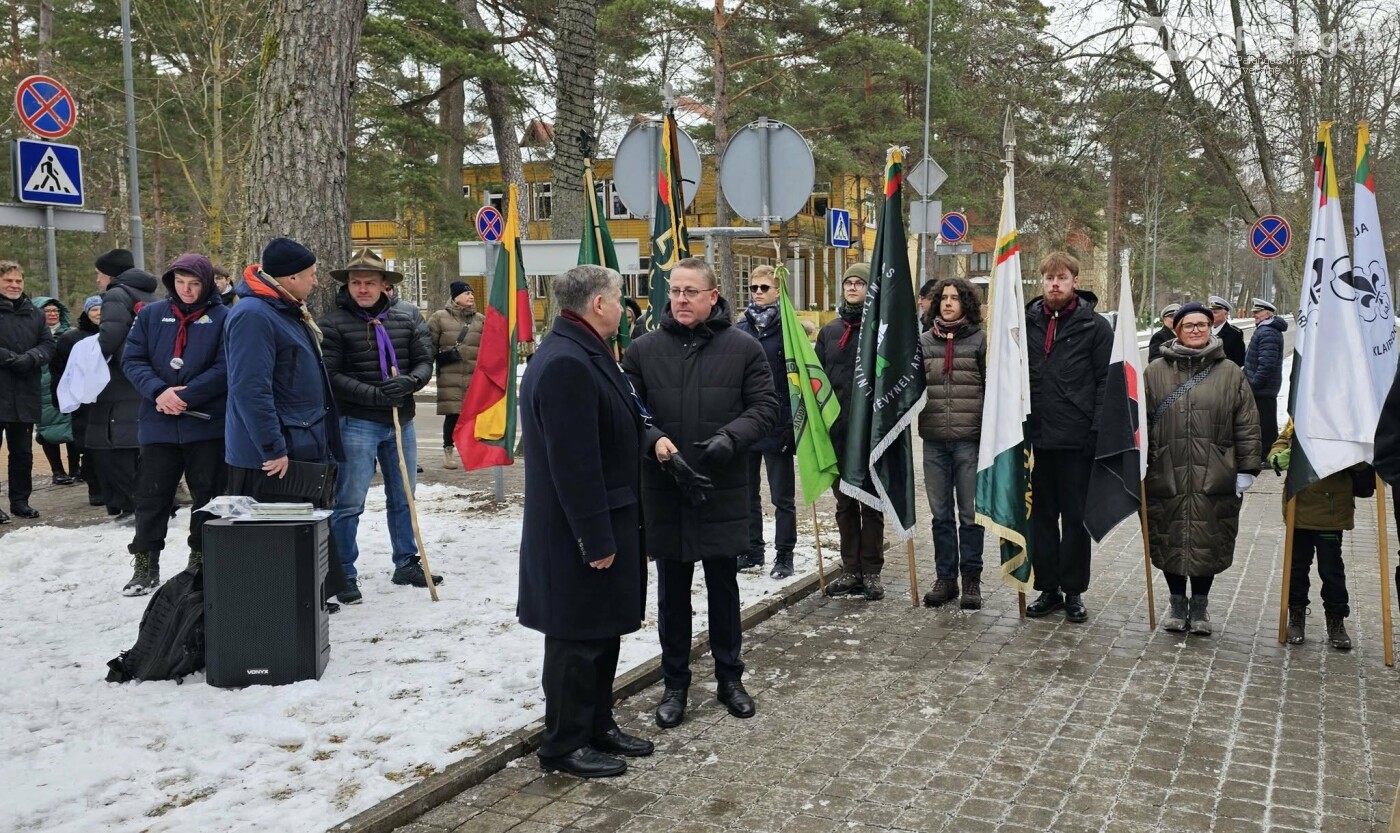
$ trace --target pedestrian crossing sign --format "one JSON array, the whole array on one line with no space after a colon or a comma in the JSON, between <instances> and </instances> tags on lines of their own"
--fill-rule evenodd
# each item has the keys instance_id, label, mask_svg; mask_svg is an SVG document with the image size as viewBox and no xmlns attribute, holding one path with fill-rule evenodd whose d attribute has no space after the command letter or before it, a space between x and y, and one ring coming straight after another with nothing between
<instances>
[{"instance_id":1,"label":"pedestrian crossing sign","mask_svg":"<svg viewBox=\"0 0 1400 833\"><path fill-rule=\"evenodd\" d=\"M844 209L828 208L827 212L829 245L839 248L849 248L851 245L850 214L849 210Z\"/></svg>"},{"instance_id":2,"label":"pedestrian crossing sign","mask_svg":"<svg viewBox=\"0 0 1400 833\"><path fill-rule=\"evenodd\" d=\"M40 141L21 139L14 141L13 154L14 188L17 199L22 203L71 207L81 207L84 203L81 164L81 150L76 146Z\"/></svg>"}]
</instances>

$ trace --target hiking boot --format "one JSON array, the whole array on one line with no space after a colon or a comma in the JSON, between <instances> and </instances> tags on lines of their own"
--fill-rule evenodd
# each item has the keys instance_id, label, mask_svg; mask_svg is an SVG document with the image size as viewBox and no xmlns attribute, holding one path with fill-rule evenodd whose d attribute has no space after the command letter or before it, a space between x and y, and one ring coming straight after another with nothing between
<instances>
[{"instance_id":1,"label":"hiking boot","mask_svg":"<svg viewBox=\"0 0 1400 833\"><path fill-rule=\"evenodd\" d=\"M864 595L864 584L863 577L857 574L846 573L834 580L827 583L825 592L828 597L836 597L856 595Z\"/></svg>"},{"instance_id":2,"label":"hiking boot","mask_svg":"<svg viewBox=\"0 0 1400 833\"><path fill-rule=\"evenodd\" d=\"M1208 597L1204 595L1193 595L1189 601L1189 625L1190 633L1198 635L1211 635L1213 631L1208 612Z\"/></svg>"},{"instance_id":3,"label":"hiking boot","mask_svg":"<svg viewBox=\"0 0 1400 833\"><path fill-rule=\"evenodd\" d=\"M1305 624L1306 608L1289 607L1286 631L1286 639L1289 644L1303 644L1305 640Z\"/></svg>"},{"instance_id":4,"label":"hiking boot","mask_svg":"<svg viewBox=\"0 0 1400 833\"><path fill-rule=\"evenodd\" d=\"M191 550L185 569L188 572L194 572L202 569L203 561L203 555L201 551L195 550Z\"/></svg>"},{"instance_id":5,"label":"hiking boot","mask_svg":"<svg viewBox=\"0 0 1400 833\"><path fill-rule=\"evenodd\" d=\"M396 568L392 577L392 583L399 585L410 585L422 588L428 587L426 577L419 562L415 561L406 566ZM439 574L434 574L433 579L435 585L443 584L443 576Z\"/></svg>"},{"instance_id":6,"label":"hiking boot","mask_svg":"<svg viewBox=\"0 0 1400 833\"><path fill-rule=\"evenodd\" d=\"M959 592L956 578L950 577L946 578L941 576L936 578L933 587L923 597L924 605L930 607L939 607L958 598Z\"/></svg>"},{"instance_id":7,"label":"hiking boot","mask_svg":"<svg viewBox=\"0 0 1400 833\"><path fill-rule=\"evenodd\" d=\"M772 569L770 573L770 578L781 579L793 576L795 572L792 553L779 553L776 558Z\"/></svg>"},{"instance_id":8,"label":"hiking boot","mask_svg":"<svg viewBox=\"0 0 1400 833\"><path fill-rule=\"evenodd\" d=\"M1065 600L1058 590L1048 590L1043 592L1026 607L1026 615L1031 618L1041 618L1065 607Z\"/></svg>"},{"instance_id":9,"label":"hiking boot","mask_svg":"<svg viewBox=\"0 0 1400 833\"><path fill-rule=\"evenodd\" d=\"M1327 613L1325 617L1328 639L1332 647L1339 650L1349 650L1354 646L1345 626L1343 616L1337 614Z\"/></svg>"},{"instance_id":10,"label":"hiking boot","mask_svg":"<svg viewBox=\"0 0 1400 833\"><path fill-rule=\"evenodd\" d=\"M348 578L345 589L338 593L336 597L339 602L346 605L362 603L362 594L359 589L357 579L353 578Z\"/></svg>"},{"instance_id":11,"label":"hiking boot","mask_svg":"<svg viewBox=\"0 0 1400 833\"><path fill-rule=\"evenodd\" d=\"M865 599L869 601L877 601L884 598L885 592L879 575L864 575L864 589L863 591Z\"/></svg>"},{"instance_id":12,"label":"hiking boot","mask_svg":"<svg viewBox=\"0 0 1400 833\"><path fill-rule=\"evenodd\" d=\"M1170 598L1168 611L1161 622L1164 630L1175 633L1185 633L1188 629L1188 601L1186 596L1173 594Z\"/></svg>"},{"instance_id":13,"label":"hiking boot","mask_svg":"<svg viewBox=\"0 0 1400 833\"><path fill-rule=\"evenodd\" d=\"M133 563L134 571L131 578L122 589L122 595L129 597L140 596L153 591L160 586L159 569L159 553L142 553L134 554Z\"/></svg>"},{"instance_id":14,"label":"hiking boot","mask_svg":"<svg viewBox=\"0 0 1400 833\"><path fill-rule=\"evenodd\" d=\"M10 509L10 513L14 516L23 519L32 519L40 517L40 513L24 501L11 502Z\"/></svg>"},{"instance_id":15,"label":"hiking boot","mask_svg":"<svg viewBox=\"0 0 1400 833\"><path fill-rule=\"evenodd\" d=\"M737 561L737 570L743 570L762 567L765 562L764 554L761 552L757 554L747 553L738 556Z\"/></svg>"},{"instance_id":16,"label":"hiking boot","mask_svg":"<svg viewBox=\"0 0 1400 833\"><path fill-rule=\"evenodd\" d=\"M444 461L443 465L444 469L453 470L459 469L460 465L459 459L454 447L448 446L443 449L443 455Z\"/></svg>"},{"instance_id":17,"label":"hiking boot","mask_svg":"<svg viewBox=\"0 0 1400 833\"><path fill-rule=\"evenodd\" d=\"M966 571L962 573L962 595L960 605L961 609L968 610L978 610L982 608L982 596L980 586L981 570L975 571Z\"/></svg>"}]
</instances>

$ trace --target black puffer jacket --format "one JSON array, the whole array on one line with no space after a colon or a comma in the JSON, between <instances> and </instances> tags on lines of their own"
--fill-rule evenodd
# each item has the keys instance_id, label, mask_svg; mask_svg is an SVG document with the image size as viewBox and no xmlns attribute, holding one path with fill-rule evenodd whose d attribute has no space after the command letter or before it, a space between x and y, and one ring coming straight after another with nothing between
<instances>
[{"instance_id":1,"label":"black puffer jacket","mask_svg":"<svg viewBox=\"0 0 1400 833\"><path fill-rule=\"evenodd\" d=\"M937 336L934 328L924 332L920 338L926 384L926 402L918 417L918 428L921 439L937 442L979 441L986 377L986 344L985 333L978 324L968 324L959 329L952 340L953 353L951 373L944 374L947 340Z\"/></svg>"},{"instance_id":2,"label":"black puffer jacket","mask_svg":"<svg viewBox=\"0 0 1400 833\"><path fill-rule=\"evenodd\" d=\"M385 385L373 323L360 316L358 306L343 285L336 295L336 308L318 322L323 334L322 353L339 415L389 424L393 421L390 400L379 390ZM414 379L414 391L422 388L431 379L433 367L431 337L426 323L414 307L394 304L386 295L375 306L365 312L376 316L389 306L383 325L392 342L400 374ZM411 420L416 412L413 397L405 396L399 408L400 422Z\"/></svg>"},{"instance_id":3,"label":"black puffer jacket","mask_svg":"<svg viewBox=\"0 0 1400 833\"><path fill-rule=\"evenodd\" d=\"M86 437L87 447L100 450L139 448L138 426L141 395L122 370L122 359L127 339L137 313L146 304L156 301L157 278L144 270L132 268L115 277L104 292L98 338L102 354L108 361L110 381L97 398L89 415Z\"/></svg>"},{"instance_id":4,"label":"black puffer jacket","mask_svg":"<svg viewBox=\"0 0 1400 833\"><path fill-rule=\"evenodd\" d=\"M13 301L0 295L0 423L20 423L35 424L41 422L42 412L41 379L44 367L51 361L56 348L54 336L45 323L44 316L26 294Z\"/></svg>"},{"instance_id":5,"label":"black puffer jacket","mask_svg":"<svg viewBox=\"0 0 1400 833\"><path fill-rule=\"evenodd\" d=\"M623 368L652 418L643 451L642 493L647 553L654 558L694 563L704 558L736 557L747 549L749 540L747 462L744 457L750 447L770 433L778 415L778 403L767 358L757 341L732 327L728 304L720 298L706 322L691 330L672 318L669 304L663 309L660 328L637 339L623 356ZM653 451L657 440L667 436L690 464L713 481L714 487L705 503L695 508L684 500L673 479L658 464ZM696 444L722 431L731 437L737 451L726 465L706 468L699 465Z\"/></svg>"},{"instance_id":6,"label":"black puffer jacket","mask_svg":"<svg viewBox=\"0 0 1400 833\"><path fill-rule=\"evenodd\" d=\"M1048 357L1044 349L1051 316L1039 296L1027 305L1027 350L1030 380L1032 444L1035 448L1047 450L1071 450L1093 454L1113 339L1113 327L1094 310L1098 299L1092 292L1076 290L1079 299L1075 311L1057 321L1053 348Z\"/></svg>"},{"instance_id":7,"label":"black puffer jacket","mask_svg":"<svg viewBox=\"0 0 1400 833\"><path fill-rule=\"evenodd\" d=\"M830 427L830 436L838 460L844 460L847 431L847 416L854 386L854 373L860 334L862 307L848 308L844 303L838 317L828 322L819 330L815 345L815 353L830 382L842 410L839 417Z\"/></svg>"},{"instance_id":8,"label":"black puffer jacket","mask_svg":"<svg viewBox=\"0 0 1400 833\"><path fill-rule=\"evenodd\" d=\"M762 346L773 377L779 409L778 421L768 436L751 447L750 451L770 453L782 451L791 453L795 450L790 397L788 387L783 331L780 317L775 317L773 324L760 333L746 312L735 324L735 328L756 338Z\"/></svg>"}]
</instances>

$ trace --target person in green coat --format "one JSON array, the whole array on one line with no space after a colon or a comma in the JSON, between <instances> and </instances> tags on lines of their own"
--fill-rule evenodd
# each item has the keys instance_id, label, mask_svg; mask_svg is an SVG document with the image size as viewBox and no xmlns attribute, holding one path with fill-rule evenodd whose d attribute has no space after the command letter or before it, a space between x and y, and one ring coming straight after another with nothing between
<instances>
[{"instance_id":1,"label":"person in green coat","mask_svg":"<svg viewBox=\"0 0 1400 833\"><path fill-rule=\"evenodd\" d=\"M78 470L78 454L74 441L71 415L62 413L58 408L53 392L53 386L49 366L42 368L41 382L42 416L36 432L36 438L50 466L54 485L67 486L75 483ZM45 296L35 297L35 304L42 312L55 340L71 328L71 315L67 306L57 299ZM63 465L62 447L67 448L68 466Z\"/></svg>"}]
</instances>

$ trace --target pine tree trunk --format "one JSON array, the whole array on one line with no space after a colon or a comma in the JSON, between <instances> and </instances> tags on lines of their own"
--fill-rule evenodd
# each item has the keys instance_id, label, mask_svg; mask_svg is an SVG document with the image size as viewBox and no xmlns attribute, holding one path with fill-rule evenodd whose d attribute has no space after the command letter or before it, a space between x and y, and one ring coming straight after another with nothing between
<instances>
[{"instance_id":1,"label":"pine tree trunk","mask_svg":"<svg viewBox=\"0 0 1400 833\"><path fill-rule=\"evenodd\" d=\"M594 132L596 57L595 53L597 0L560 0L556 14L555 50L557 65L556 107L552 177L552 238L567 239L580 233L583 220L583 134Z\"/></svg>"},{"instance_id":2,"label":"pine tree trunk","mask_svg":"<svg viewBox=\"0 0 1400 833\"><path fill-rule=\"evenodd\" d=\"M523 173L523 162L520 150L511 91L508 86L489 78L482 78L480 82L503 180L506 185L516 184L523 209L528 193ZM476 0L458 0L459 11L468 27L486 33L490 32L479 12ZM520 233L522 240L528 236L528 223L520 223Z\"/></svg>"},{"instance_id":3,"label":"pine tree trunk","mask_svg":"<svg viewBox=\"0 0 1400 833\"><path fill-rule=\"evenodd\" d=\"M726 54L727 25L723 0L715 0L714 10L713 71L715 100L714 105L714 122L716 153L721 159L727 146L729 135L728 121L729 117L728 66ZM715 265L722 296L727 299L734 310L742 300L737 294L732 238L722 236L717 239L717 256ZM723 228L731 224L731 211L721 185L716 181L716 227ZM702 256L703 241L692 239L691 255Z\"/></svg>"},{"instance_id":4,"label":"pine tree trunk","mask_svg":"<svg viewBox=\"0 0 1400 833\"><path fill-rule=\"evenodd\" d=\"M347 261L350 251L347 170L351 121L351 95L355 80L355 62L366 10L363 0L304 0L283 0L272 5L264 45L248 180L248 236L254 262L266 241L277 236L290 236L315 251L323 274ZM335 288L326 276L312 295L312 306L318 314L330 309Z\"/></svg>"},{"instance_id":5,"label":"pine tree trunk","mask_svg":"<svg viewBox=\"0 0 1400 833\"><path fill-rule=\"evenodd\" d=\"M465 107L465 90L462 80L457 80L444 90L438 101L441 142L438 151L439 180L445 209L443 218L451 223L450 228L457 228L464 220L465 207L462 201L462 158L466 143L464 123ZM454 246L440 258L434 285L428 288L430 308L435 308L440 300L446 301L450 283L458 279L458 259ZM460 66L446 65L441 68L441 78L449 80L464 74Z\"/></svg>"}]
</instances>

